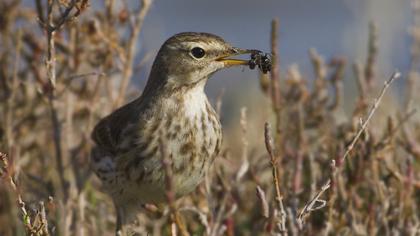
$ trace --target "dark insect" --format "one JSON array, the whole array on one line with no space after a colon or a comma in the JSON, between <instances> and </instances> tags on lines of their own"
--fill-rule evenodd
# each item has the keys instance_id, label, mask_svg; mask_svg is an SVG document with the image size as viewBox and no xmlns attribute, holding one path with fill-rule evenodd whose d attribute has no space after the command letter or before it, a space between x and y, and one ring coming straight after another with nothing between
<instances>
[{"instance_id":1,"label":"dark insect","mask_svg":"<svg viewBox=\"0 0 420 236\"><path fill-rule=\"evenodd\" d=\"M271 71L272 63L270 55L266 53L264 53L258 50L256 50L251 53L251 58L248 63L250 69L254 69L256 66L265 74Z\"/></svg>"}]
</instances>

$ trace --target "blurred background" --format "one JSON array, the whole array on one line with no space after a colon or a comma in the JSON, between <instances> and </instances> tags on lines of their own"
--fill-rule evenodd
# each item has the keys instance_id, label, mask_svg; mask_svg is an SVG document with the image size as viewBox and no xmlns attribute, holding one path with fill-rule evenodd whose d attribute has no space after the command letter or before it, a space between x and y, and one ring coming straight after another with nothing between
<instances>
[{"instance_id":1,"label":"blurred background","mask_svg":"<svg viewBox=\"0 0 420 236\"><path fill-rule=\"evenodd\" d=\"M413 22L413 14L410 0L397 1L389 0L322 0L316 1L294 0L272 0L254 1L250 0L230 1L217 0L213 1L205 1L183 0L176 1L162 0L154 3L146 20L145 28L141 37L143 41L143 51L157 50L165 39L176 33L184 31L197 31L210 32L221 36L238 47L253 48L269 51L269 36L267 32L270 28L269 22L274 18L278 18L280 23L279 49L282 68L286 68L293 63L299 64L306 73L310 73L308 54L308 48L315 48L327 58L336 55L346 55L349 61L360 60L365 60L368 35L368 27L370 22L377 23L380 51L379 70L387 75L396 68L404 71L408 69L410 44L409 28ZM233 80L244 75L235 70ZM218 74L216 78L222 78L228 74Z\"/></svg>"},{"instance_id":2,"label":"blurred background","mask_svg":"<svg viewBox=\"0 0 420 236\"><path fill-rule=\"evenodd\" d=\"M139 60L148 53L155 54L164 40L176 33L184 31L210 32L221 36L237 47L254 48L269 52L270 48L269 39L270 22L274 17L279 19L279 55L281 73L285 73L291 65L297 64L303 77L310 80L314 77L312 64L308 54L309 48L315 48L327 63L333 56L344 57L350 65L356 62L364 63L367 59L369 24L373 23L377 25L378 52L376 64L377 79L383 81L397 68L406 76L410 68L412 41L410 30L414 23L413 1L405 0L322 0L316 1L294 0L269 0L257 1L251 0L229 1L220 0L208 1L181 0L176 1L165 0L154 2L145 21L145 26L142 33L138 56ZM223 90L224 103L223 110L226 115L222 117L225 123L229 124L238 120L240 115L238 107L245 106L251 109L250 114L264 114L263 107L254 105L261 103L262 95L256 83L258 76L258 70L251 71L247 68L234 68L216 73L207 85L207 94L214 99ZM356 85L352 77L352 66L347 66L345 70L344 89L344 99L352 101L356 93ZM151 56L147 64L133 80L141 86L145 83L153 56ZM400 94L396 91L396 97L402 98L403 89L400 85ZM352 109L351 104L346 103L346 110ZM400 81L399 85L405 83Z\"/></svg>"},{"instance_id":3,"label":"blurred background","mask_svg":"<svg viewBox=\"0 0 420 236\"><path fill-rule=\"evenodd\" d=\"M380 69L388 68L384 73L392 72L395 67L405 71L408 67L410 42L409 29L413 20L413 16L410 1L406 0L397 1L389 0L332 0L308 1L302 0L278 1L274 0L254 1L250 0L232 1L197 1L189 0L171 1L155 1L148 15L142 37L144 45L143 49L147 51L159 48L163 41L175 33L186 31L210 32L221 36L238 47L253 48L269 51L269 34L265 33L270 29L269 21L277 17L280 21L280 46L281 62L284 68L293 63L297 63L304 68L310 63L307 57L308 49L313 47L328 58L335 55L346 55L350 61L356 60L365 60L368 35L368 26L370 21L375 22L378 27L380 51L381 57L379 61ZM304 70L310 72L310 67Z\"/></svg>"},{"instance_id":4,"label":"blurred background","mask_svg":"<svg viewBox=\"0 0 420 236\"><path fill-rule=\"evenodd\" d=\"M142 67L134 73L132 83L141 89L145 84L155 55L165 40L176 33L188 31L207 32L218 35L237 47L258 49L269 53L269 37L270 21L274 18L279 19L280 25L279 45L280 67L283 73L292 65L297 64L304 78L309 79L313 77L313 69L308 54L309 48L315 48L327 61L334 56L343 56L350 63L366 61L368 44L369 24L374 23L377 27L379 54L376 62L377 78L385 80L396 68L405 74L410 70L412 39L410 30L414 23L414 1L406 0L322 0L316 1L294 0L268 0L258 1L248 0L226 1L222 0L206 1L184 0L162 0L154 1L145 19L136 50L135 63L141 63ZM239 118L239 112L230 108L235 99L241 98L241 107L261 98L254 82L258 75L258 70L251 71L246 68L234 68L216 73L206 86L209 97L214 99L223 91L225 104L223 111L234 112L233 120ZM122 9L126 6L132 10L139 6L137 1L115 1L115 9ZM356 91L354 81L344 80L346 96L350 96ZM90 2L91 11L104 8L105 1ZM24 6L34 7L34 1L24 0ZM346 78L352 74L352 67L346 67Z\"/></svg>"}]
</instances>

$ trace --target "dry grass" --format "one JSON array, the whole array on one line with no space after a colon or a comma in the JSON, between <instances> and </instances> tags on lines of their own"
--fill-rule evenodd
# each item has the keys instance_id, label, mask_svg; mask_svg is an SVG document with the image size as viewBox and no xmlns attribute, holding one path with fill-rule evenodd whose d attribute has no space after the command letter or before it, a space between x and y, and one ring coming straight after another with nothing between
<instances>
[{"instance_id":1,"label":"dry grass","mask_svg":"<svg viewBox=\"0 0 420 236\"><path fill-rule=\"evenodd\" d=\"M195 235L316 235L363 235L420 234L420 123L415 108L418 103L415 91L419 75L415 70L419 55L419 38L417 24L413 28L414 46L412 56L413 65L407 80L407 94L403 101L393 101L392 96L381 99L396 76L392 76L382 88L375 65L378 54L376 27L372 23L366 63L355 63L353 77L359 92L354 101L343 101L343 76L347 63L344 57L332 58L328 63L312 48L309 53L314 69L314 79L303 79L297 67L293 66L286 72L280 71L278 65L280 56L276 51L278 22L274 21L272 27L272 45L273 60L277 63L269 77L261 75L260 81L261 91L268 97L264 105L272 114L261 119L272 123L261 130L261 136L251 138L248 132L250 126L263 126L263 122L252 125L244 108L237 124L242 133L239 145L226 145L233 142L226 141L224 150L205 180L194 193L177 201L173 200L170 191L171 179L167 177L169 209L161 213L151 206L137 216L139 223L133 228L141 234L162 235L181 233ZM18 1L6 0L0 2L0 156L0 235L113 235L115 225L114 209L109 198L100 191L100 185L89 169L90 132L97 120L139 93L128 86L133 73L142 66L135 64L136 43L151 2L147 0L140 1L138 8L133 10L124 5L117 7L113 0L105 1L104 9L90 9L88 1L80 0L50 1L37 1L34 9L22 6ZM342 107L354 106L352 114L345 117L340 117ZM185 222L185 229L179 230L178 220ZM182 219L177 219L175 208L179 211ZM214 105L220 110L222 99Z\"/></svg>"}]
</instances>

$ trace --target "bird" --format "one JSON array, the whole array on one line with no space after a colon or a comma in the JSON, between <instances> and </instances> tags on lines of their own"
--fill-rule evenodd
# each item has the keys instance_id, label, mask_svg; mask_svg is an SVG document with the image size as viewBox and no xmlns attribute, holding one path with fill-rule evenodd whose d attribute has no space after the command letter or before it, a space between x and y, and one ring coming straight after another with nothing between
<instances>
[{"instance_id":1,"label":"bird","mask_svg":"<svg viewBox=\"0 0 420 236\"><path fill-rule=\"evenodd\" d=\"M101 181L104 191L110 195L116 208L117 219L116 226L118 232L145 204L160 204L166 201L166 185L165 178L166 174L163 164L164 154L169 158L172 175L172 189L176 199L192 192L202 181L206 173L221 150L222 140L222 127L218 116L207 98L204 89L209 78L216 72L225 68L242 65L248 65L248 60L236 59L231 57L254 52L255 50L237 48L228 43L222 38L214 34L194 32L186 32L176 34L165 41L159 50L154 60L145 88L139 97L117 109L99 121L94 128L91 134L94 144L91 153L91 167Z\"/></svg>"}]
</instances>

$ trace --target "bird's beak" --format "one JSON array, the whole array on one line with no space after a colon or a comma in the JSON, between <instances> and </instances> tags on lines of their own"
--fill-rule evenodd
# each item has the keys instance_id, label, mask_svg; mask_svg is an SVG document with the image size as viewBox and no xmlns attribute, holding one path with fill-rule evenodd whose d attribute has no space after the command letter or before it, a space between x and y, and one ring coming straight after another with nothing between
<instances>
[{"instance_id":1,"label":"bird's beak","mask_svg":"<svg viewBox=\"0 0 420 236\"><path fill-rule=\"evenodd\" d=\"M231 48L228 52L221 56L216 59L216 61L219 61L224 63L225 67L235 66L240 65L248 65L249 61L250 60L246 60L230 58L231 57L239 55L254 53L256 50L251 49L247 49Z\"/></svg>"}]
</instances>

